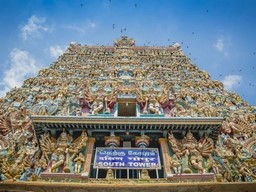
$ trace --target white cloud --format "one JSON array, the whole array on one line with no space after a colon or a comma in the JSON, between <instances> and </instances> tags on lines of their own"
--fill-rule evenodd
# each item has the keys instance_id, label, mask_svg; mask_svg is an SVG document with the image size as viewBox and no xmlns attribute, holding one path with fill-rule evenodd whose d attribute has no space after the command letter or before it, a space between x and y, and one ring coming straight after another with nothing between
<instances>
[{"instance_id":1,"label":"white cloud","mask_svg":"<svg viewBox=\"0 0 256 192\"><path fill-rule=\"evenodd\" d=\"M12 88L16 86L21 86L24 80L30 76L35 75L39 69L36 64L37 64L36 60L26 51L24 51L20 50L16 48L12 50L10 54L11 62L10 68L4 72L4 76L2 82L0 83L1 85L0 96L3 96L5 92Z\"/></svg>"},{"instance_id":2,"label":"white cloud","mask_svg":"<svg viewBox=\"0 0 256 192\"><path fill-rule=\"evenodd\" d=\"M59 45L56 45L52 46L49 48L51 56L54 58L58 58L64 51L64 49L62 49Z\"/></svg>"},{"instance_id":3,"label":"white cloud","mask_svg":"<svg viewBox=\"0 0 256 192\"><path fill-rule=\"evenodd\" d=\"M87 21L86 22L86 23L78 25L68 25L64 26L65 28L81 33L85 33L89 30L91 30L97 28L98 25L96 23L89 20Z\"/></svg>"},{"instance_id":4,"label":"white cloud","mask_svg":"<svg viewBox=\"0 0 256 192\"><path fill-rule=\"evenodd\" d=\"M223 39L221 36L220 39L219 37L214 45L215 48L220 52L222 52L224 49L224 44Z\"/></svg>"},{"instance_id":5,"label":"white cloud","mask_svg":"<svg viewBox=\"0 0 256 192\"><path fill-rule=\"evenodd\" d=\"M21 31L23 39L23 40L27 40L29 36L38 36L43 31L48 31L51 29L46 25L45 24L45 18L38 17L34 15L29 18L27 23L23 26L21 27Z\"/></svg>"},{"instance_id":6,"label":"white cloud","mask_svg":"<svg viewBox=\"0 0 256 192\"><path fill-rule=\"evenodd\" d=\"M242 81L242 76L236 75L227 75L229 76L225 76L224 80L222 80L222 82L224 85L225 89L229 90L233 90L234 88L239 86L241 81Z\"/></svg>"}]
</instances>

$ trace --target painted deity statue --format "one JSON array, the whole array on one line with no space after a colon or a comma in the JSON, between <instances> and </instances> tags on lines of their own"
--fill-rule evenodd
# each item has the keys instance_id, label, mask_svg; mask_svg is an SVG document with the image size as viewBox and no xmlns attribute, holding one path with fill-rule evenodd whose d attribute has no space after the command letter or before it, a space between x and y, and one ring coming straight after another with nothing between
<instances>
[{"instance_id":1,"label":"painted deity statue","mask_svg":"<svg viewBox=\"0 0 256 192\"><path fill-rule=\"evenodd\" d=\"M57 149L52 153L51 160L51 165L49 171L50 172L57 172L57 170L56 169L60 167L60 166L64 164L66 157L66 152L70 146L72 141L73 140L71 136L69 135L63 130L63 131L60 136L57 140Z\"/></svg>"},{"instance_id":2,"label":"painted deity statue","mask_svg":"<svg viewBox=\"0 0 256 192\"><path fill-rule=\"evenodd\" d=\"M80 102L80 105L82 109L82 114L85 113L94 115L98 115L101 111L104 113L108 114L113 112L113 109L116 102L116 99L117 91L114 91L114 90L110 93L105 92L103 93L99 93L93 94L91 91L87 90L84 92L84 96L81 96L81 98L79 98Z\"/></svg>"},{"instance_id":3,"label":"painted deity statue","mask_svg":"<svg viewBox=\"0 0 256 192\"><path fill-rule=\"evenodd\" d=\"M82 153L78 153L80 154L73 160L75 163L74 169L74 173L80 173L81 171L82 163L86 162L85 161L84 155Z\"/></svg>"},{"instance_id":4,"label":"painted deity statue","mask_svg":"<svg viewBox=\"0 0 256 192\"><path fill-rule=\"evenodd\" d=\"M160 104L159 103L154 95L153 95L147 100L149 101L149 105L148 107L149 111L153 113L154 114L161 114L160 108Z\"/></svg>"},{"instance_id":5,"label":"painted deity statue","mask_svg":"<svg viewBox=\"0 0 256 192\"><path fill-rule=\"evenodd\" d=\"M177 157L178 156L174 154L171 158L170 156L170 166L174 173L177 174L181 174L182 162L181 158Z\"/></svg>"},{"instance_id":6,"label":"painted deity statue","mask_svg":"<svg viewBox=\"0 0 256 192\"><path fill-rule=\"evenodd\" d=\"M185 160L185 163L183 171L186 173L190 173L193 172L190 168L196 169L198 173L202 173L201 174L205 172L205 167L204 169L203 162L204 158L208 158L211 156L213 149L213 143L212 139L211 139L206 136L202 139L198 141L196 140L191 132L188 132L186 136L180 141L174 138L174 137L172 133L169 134L169 141L172 147L172 150L177 159L179 157Z\"/></svg>"},{"instance_id":7,"label":"painted deity statue","mask_svg":"<svg viewBox=\"0 0 256 192\"><path fill-rule=\"evenodd\" d=\"M200 153L198 149L198 144L193 136L194 135L190 132L189 132L184 139L184 150L185 158L188 159L191 164L193 168L197 169L199 173L203 173L203 164L202 166L203 160L202 155Z\"/></svg>"},{"instance_id":8,"label":"painted deity statue","mask_svg":"<svg viewBox=\"0 0 256 192\"><path fill-rule=\"evenodd\" d=\"M97 115L104 107L104 99L106 98L102 97L104 96L98 95L95 99L92 105L91 106L92 110L91 108L91 112L93 115Z\"/></svg>"},{"instance_id":9,"label":"painted deity statue","mask_svg":"<svg viewBox=\"0 0 256 192\"><path fill-rule=\"evenodd\" d=\"M144 95L138 91L137 92L137 102L140 104L142 111L143 114L156 114L158 115L162 113L161 110L161 106L157 99L157 98L153 92L150 96Z\"/></svg>"},{"instance_id":10,"label":"painted deity statue","mask_svg":"<svg viewBox=\"0 0 256 192\"><path fill-rule=\"evenodd\" d=\"M42 151L44 156L48 162L48 171L51 172L70 172L72 166L75 164L75 171L79 171L81 167L81 165L79 169L78 162L79 160L81 164L82 162L81 158L80 160L76 159L76 156L83 151L88 139L87 134L85 130L83 130L81 134L78 138L73 141L73 137L70 135L64 130L63 131L57 140L53 138L47 133L41 136L40 142Z\"/></svg>"}]
</instances>

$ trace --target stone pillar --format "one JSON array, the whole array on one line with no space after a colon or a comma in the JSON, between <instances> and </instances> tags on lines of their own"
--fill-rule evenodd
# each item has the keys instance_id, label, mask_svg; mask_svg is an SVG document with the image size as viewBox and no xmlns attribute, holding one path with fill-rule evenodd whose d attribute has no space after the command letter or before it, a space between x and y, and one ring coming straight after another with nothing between
<instances>
[{"instance_id":1,"label":"stone pillar","mask_svg":"<svg viewBox=\"0 0 256 192\"><path fill-rule=\"evenodd\" d=\"M86 160L84 164L84 168L81 175L84 177L88 178L89 176L91 164L93 152L94 148L95 138L89 138L88 141L86 152L86 156L85 160Z\"/></svg>"},{"instance_id":2,"label":"stone pillar","mask_svg":"<svg viewBox=\"0 0 256 192\"><path fill-rule=\"evenodd\" d=\"M165 172L167 178L172 177L172 174L170 166L170 160L169 151L167 143L167 139L165 138L159 138L159 143L161 147L163 163Z\"/></svg>"}]
</instances>

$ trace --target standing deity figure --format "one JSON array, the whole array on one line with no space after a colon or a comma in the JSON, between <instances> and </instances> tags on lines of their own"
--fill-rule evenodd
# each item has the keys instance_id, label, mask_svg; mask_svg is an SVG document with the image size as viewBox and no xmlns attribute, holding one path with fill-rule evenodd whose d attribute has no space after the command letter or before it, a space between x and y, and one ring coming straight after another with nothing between
<instances>
[{"instance_id":1,"label":"standing deity figure","mask_svg":"<svg viewBox=\"0 0 256 192\"><path fill-rule=\"evenodd\" d=\"M83 162L84 164L85 160L84 155L80 152L78 156L73 160L75 162L74 169L74 173L80 173L81 172L82 164Z\"/></svg>"},{"instance_id":2,"label":"standing deity figure","mask_svg":"<svg viewBox=\"0 0 256 192\"><path fill-rule=\"evenodd\" d=\"M51 166L49 170L49 172L56 172L56 169L60 167L60 166L64 164L66 157L66 152L69 148L73 139L72 138L71 136L67 134L65 130L64 129L60 136L57 140L57 148L53 153L51 157L51 162L52 162Z\"/></svg>"},{"instance_id":3,"label":"standing deity figure","mask_svg":"<svg viewBox=\"0 0 256 192\"><path fill-rule=\"evenodd\" d=\"M86 93L82 94L84 93L80 93L79 97L78 97L80 109L79 108L76 112L78 117L79 116L84 116L88 114L91 108L91 102L93 102L92 98L88 96L87 95Z\"/></svg>"},{"instance_id":4,"label":"standing deity figure","mask_svg":"<svg viewBox=\"0 0 256 192\"><path fill-rule=\"evenodd\" d=\"M219 174L219 170L218 163L211 157L213 156L210 156L206 164L206 166L208 170L208 173L212 168L212 170L215 175Z\"/></svg>"},{"instance_id":5,"label":"standing deity figure","mask_svg":"<svg viewBox=\"0 0 256 192\"><path fill-rule=\"evenodd\" d=\"M174 112L174 108L175 104L174 99L170 98L172 99L169 99L168 107L169 109L169 113L168 113L170 117L173 117L175 115Z\"/></svg>"},{"instance_id":6,"label":"standing deity figure","mask_svg":"<svg viewBox=\"0 0 256 192\"><path fill-rule=\"evenodd\" d=\"M138 90L137 91L137 102L140 104L141 108L143 114L147 114L151 113L159 115L160 113L161 115L161 106L157 99L157 98L154 93L150 93L152 94L150 96L144 95Z\"/></svg>"},{"instance_id":7,"label":"standing deity figure","mask_svg":"<svg viewBox=\"0 0 256 192\"><path fill-rule=\"evenodd\" d=\"M202 164L203 160L202 156L199 151L197 142L193 136L194 135L190 132L189 131L184 139L185 143L184 144L184 151L183 151L185 155L186 161L188 161L191 163L192 167L193 167L198 170L199 173L203 173L204 170ZM186 168L189 169L188 167ZM187 163L188 166L188 162Z\"/></svg>"},{"instance_id":8,"label":"standing deity figure","mask_svg":"<svg viewBox=\"0 0 256 192\"><path fill-rule=\"evenodd\" d=\"M148 106L149 111L153 113L154 114L161 114L160 108L160 104L159 103L154 95L152 95L149 99L149 108Z\"/></svg>"},{"instance_id":9,"label":"standing deity figure","mask_svg":"<svg viewBox=\"0 0 256 192\"><path fill-rule=\"evenodd\" d=\"M81 115L84 116L88 115L91 112L95 110L92 108L96 108L96 105L98 105L98 102L102 102L103 100L99 98L97 98L96 99L93 95L88 87L83 91L85 92L81 92L78 99L79 99L79 103L81 110ZM95 100L97 99L97 101Z\"/></svg>"},{"instance_id":10,"label":"standing deity figure","mask_svg":"<svg viewBox=\"0 0 256 192\"><path fill-rule=\"evenodd\" d=\"M88 138L86 131L87 130L83 130L80 136L73 141L73 137L68 134L64 129L57 140L53 138L47 133L41 136L40 143L43 154L43 156L48 163L49 167L49 172L70 172L70 167L73 162L78 162L79 158L75 160L74 160L77 155L77 154L82 153L85 149ZM76 166L78 167L79 162ZM63 167L62 171L60 168Z\"/></svg>"},{"instance_id":11,"label":"standing deity figure","mask_svg":"<svg viewBox=\"0 0 256 192\"><path fill-rule=\"evenodd\" d=\"M180 145L182 145L182 143L177 140L176 139L171 131L169 134L168 132L168 138L169 142L171 145L172 150L174 153L174 155L180 159L183 154L182 155L182 150Z\"/></svg>"},{"instance_id":12,"label":"standing deity figure","mask_svg":"<svg viewBox=\"0 0 256 192\"><path fill-rule=\"evenodd\" d=\"M104 100L105 100L103 96L99 95L98 95L94 101L91 107L92 107L91 112L93 115L97 115L104 107Z\"/></svg>"},{"instance_id":13,"label":"standing deity figure","mask_svg":"<svg viewBox=\"0 0 256 192\"><path fill-rule=\"evenodd\" d=\"M108 113L106 114L112 113L112 109L113 109L116 102L117 91L113 91L110 95L105 96L104 101L105 103L104 104L105 108L104 113Z\"/></svg>"},{"instance_id":14,"label":"standing deity figure","mask_svg":"<svg viewBox=\"0 0 256 192\"><path fill-rule=\"evenodd\" d=\"M82 114L85 110L88 114L88 112L91 112L92 115L96 115L103 111L103 113L111 113L115 103L116 103L116 97L117 91L113 91L110 93L108 92L110 90L102 90L106 92L93 94L88 90L87 89L84 93L84 98L81 94L80 99L80 105L82 109Z\"/></svg>"},{"instance_id":15,"label":"standing deity figure","mask_svg":"<svg viewBox=\"0 0 256 192\"><path fill-rule=\"evenodd\" d=\"M163 90L159 97L158 96L158 101L161 105L161 109L162 108L164 113L168 116L173 117L175 114L174 110L175 104L175 99L174 95L170 92L168 87L164 86L163 85Z\"/></svg>"},{"instance_id":16,"label":"standing deity figure","mask_svg":"<svg viewBox=\"0 0 256 192\"><path fill-rule=\"evenodd\" d=\"M170 166L174 173L177 174L181 174L182 162L182 160L174 154L171 158L170 156Z\"/></svg>"},{"instance_id":17,"label":"standing deity figure","mask_svg":"<svg viewBox=\"0 0 256 192\"><path fill-rule=\"evenodd\" d=\"M40 175L40 174L42 171L47 169L47 161L43 155L39 160L39 162L38 160L35 164L36 169L35 167L35 173L36 175Z\"/></svg>"},{"instance_id":18,"label":"standing deity figure","mask_svg":"<svg viewBox=\"0 0 256 192\"><path fill-rule=\"evenodd\" d=\"M68 157L69 157L68 160L71 161L75 158L76 155L80 153L82 149L86 146L88 138L87 134L85 130L83 130L80 136L74 140L71 146L67 151ZM72 155L69 154L72 153Z\"/></svg>"},{"instance_id":19,"label":"standing deity figure","mask_svg":"<svg viewBox=\"0 0 256 192\"><path fill-rule=\"evenodd\" d=\"M161 114L160 104L158 100L159 99L160 99L156 94L153 89L150 89L149 92L149 96L148 100L149 104L149 108L148 108L150 113L157 114Z\"/></svg>"}]
</instances>

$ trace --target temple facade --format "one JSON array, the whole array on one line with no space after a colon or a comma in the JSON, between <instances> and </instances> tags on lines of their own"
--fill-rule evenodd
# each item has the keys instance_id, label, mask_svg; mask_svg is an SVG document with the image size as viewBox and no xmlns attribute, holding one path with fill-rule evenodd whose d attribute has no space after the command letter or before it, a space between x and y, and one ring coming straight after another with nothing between
<instances>
[{"instance_id":1,"label":"temple facade","mask_svg":"<svg viewBox=\"0 0 256 192\"><path fill-rule=\"evenodd\" d=\"M118 191L147 190L152 187L156 187L160 190L174 189L178 191L200 191L204 189L208 191L237 191L242 190L253 191L256 185L256 108L251 106L236 93L225 90L222 83L211 79L208 73L199 69L183 52L178 43L165 47L136 46L134 40L122 35L121 39L116 39L113 46L89 46L72 43L64 53L53 63L47 68L40 70L36 77L27 79L20 88L14 88L7 93L5 97L0 99L0 190L13 191L17 189L24 191L88 191L98 189L114 191L113 187L119 186ZM63 190L62 186L68 187Z\"/></svg>"}]
</instances>

